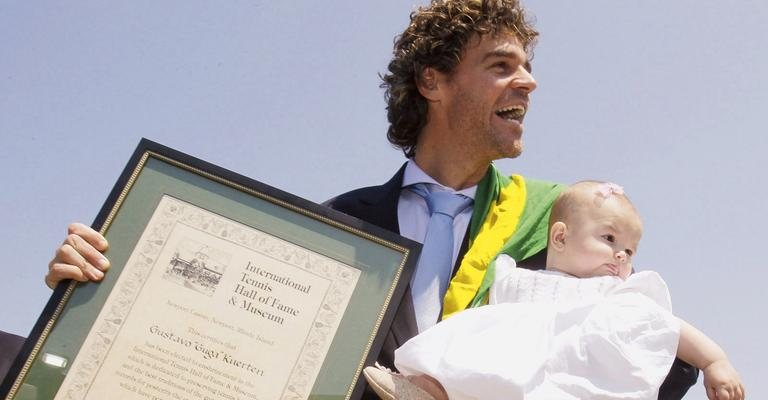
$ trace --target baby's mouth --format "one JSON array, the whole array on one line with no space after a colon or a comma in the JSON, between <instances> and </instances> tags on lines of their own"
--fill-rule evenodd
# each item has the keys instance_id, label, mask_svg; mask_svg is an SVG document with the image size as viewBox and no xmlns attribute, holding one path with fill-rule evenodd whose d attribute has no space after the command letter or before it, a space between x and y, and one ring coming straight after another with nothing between
<instances>
[{"instance_id":1,"label":"baby's mouth","mask_svg":"<svg viewBox=\"0 0 768 400\"><path fill-rule=\"evenodd\" d=\"M514 120L521 123L526 112L525 106L519 105L513 105L515 106L506 107L495 111L496 115L503 119L510 121Z\"/></svg>"}]
</instances>

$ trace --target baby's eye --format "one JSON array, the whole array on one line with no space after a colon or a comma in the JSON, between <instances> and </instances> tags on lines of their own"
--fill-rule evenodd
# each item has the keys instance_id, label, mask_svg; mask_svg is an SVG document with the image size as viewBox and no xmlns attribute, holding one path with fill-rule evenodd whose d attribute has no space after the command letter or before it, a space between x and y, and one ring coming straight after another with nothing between
<instances>
[{"instance_id":1,"label":"baby's eye","mask_svg":"<svg viewBox=\"0 0 768 400\"><path fill-rule=\"evenodd\" d=\"M604 235L602 235L602 239L603 238L607 241L611 243L613 243L615 242L615 238L614 235L608 234Z\"/></svg>"},{"instance_id":2,"label":"baby's eye","mask_svg":"<svg viewBox=\"0 0 768 400\"><path fill-rule=\"evenodd\" d=\"M633 250L629 249L625 249L625 251L626 255L630 257L634 254Z\"/></svg>"}]
</instances>

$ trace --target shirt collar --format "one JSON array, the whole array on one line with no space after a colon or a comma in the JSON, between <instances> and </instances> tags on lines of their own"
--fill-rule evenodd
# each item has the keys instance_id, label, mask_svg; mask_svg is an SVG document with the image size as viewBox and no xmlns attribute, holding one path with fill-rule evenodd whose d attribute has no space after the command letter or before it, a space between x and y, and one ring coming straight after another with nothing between
<instances>
[{"instance_id":1,"label":"shirt collar","mask_svg":"<svg viewBox=\"0 0 768 400\"><path fill-rule=\"evenodd\" d=\"M410 186L419 183L427 183L437 185L442 190L460 194L473 199L474 201L477 185L476 185L457 191L451 188L445 186L435 180L420 168L413 159L409 159L406 166L404 173L402 187Z\"/></svg>"}]
</instances>

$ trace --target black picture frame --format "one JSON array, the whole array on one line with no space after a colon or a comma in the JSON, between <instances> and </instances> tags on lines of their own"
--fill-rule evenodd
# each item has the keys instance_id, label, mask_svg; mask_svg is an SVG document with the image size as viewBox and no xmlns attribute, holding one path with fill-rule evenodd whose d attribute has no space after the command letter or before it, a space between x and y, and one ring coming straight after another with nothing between
<instances>
[{"instance_id":1,"label":"black picture frame","mask_svg":"<svg viewBox=\"0 0 768 400\"><path fill-rule=\"evenodd\" d=\"M127 265L136 255L147 226L164 202L197 208L232 226L250 229L268 240L272 237L297 257L306 257L308 268L307 276L313 276L312 256L355 274L357 281L347 289L347 304L340 314L335 330L311 388L306 394L308 399L360 399L364 388L360 373L363 367L374 362L414 269L421 245L381 228L146 139L142 138L92 225L110 241L110 248L106 254L112 262L112 267L101 283L62 282L54 291L0 388L0 399L54 398L71 369L87 343L93 343L103 336L94 326L98 323L105 324L100 316L104 305L120 282L133 282L128 277L119 282L121 274L137 274L133 264ZM117 346L127 328L130 311L109 329L117 331L106 346ZM209 291L213 281L218 285L222 275L212 266L205 281L200 273L195 277L198 287ZM216 240L242 247L242 243L221 234L231 227L217 233ZM115 379L114 386L118 392L120 377L100 374L100 379ZM233 299L243 297L216 286L215 290L231 294ZM152 271L160 261L144 263ZM155 299L159 307L171 300ZM143 287L135 295L138 300L144 296ZM147 345L160 340L150 335Z\"/></svg>"}]
</instances>

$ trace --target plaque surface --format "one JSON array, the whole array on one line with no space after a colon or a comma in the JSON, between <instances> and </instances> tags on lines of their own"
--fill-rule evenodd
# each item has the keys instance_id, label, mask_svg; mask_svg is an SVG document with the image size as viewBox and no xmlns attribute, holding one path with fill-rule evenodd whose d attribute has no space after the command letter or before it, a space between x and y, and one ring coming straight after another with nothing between
<instances>
[{"instance_id":1,"label":"plaque surface","mask_svg":"<svg viewBox=\"0 0 768 400\"><path fill-rule=\"evenodd\" d=\"M359 399L363 386L359 378L362 367L373 362L403 294L420 245L376 227L186 155L143 139L93 225L111 242L106 254L113 266L101 284L64 282L57 288L0 390L4 399L240 399L265 400L302 399Z\"/></svg>"}]
</instances>

